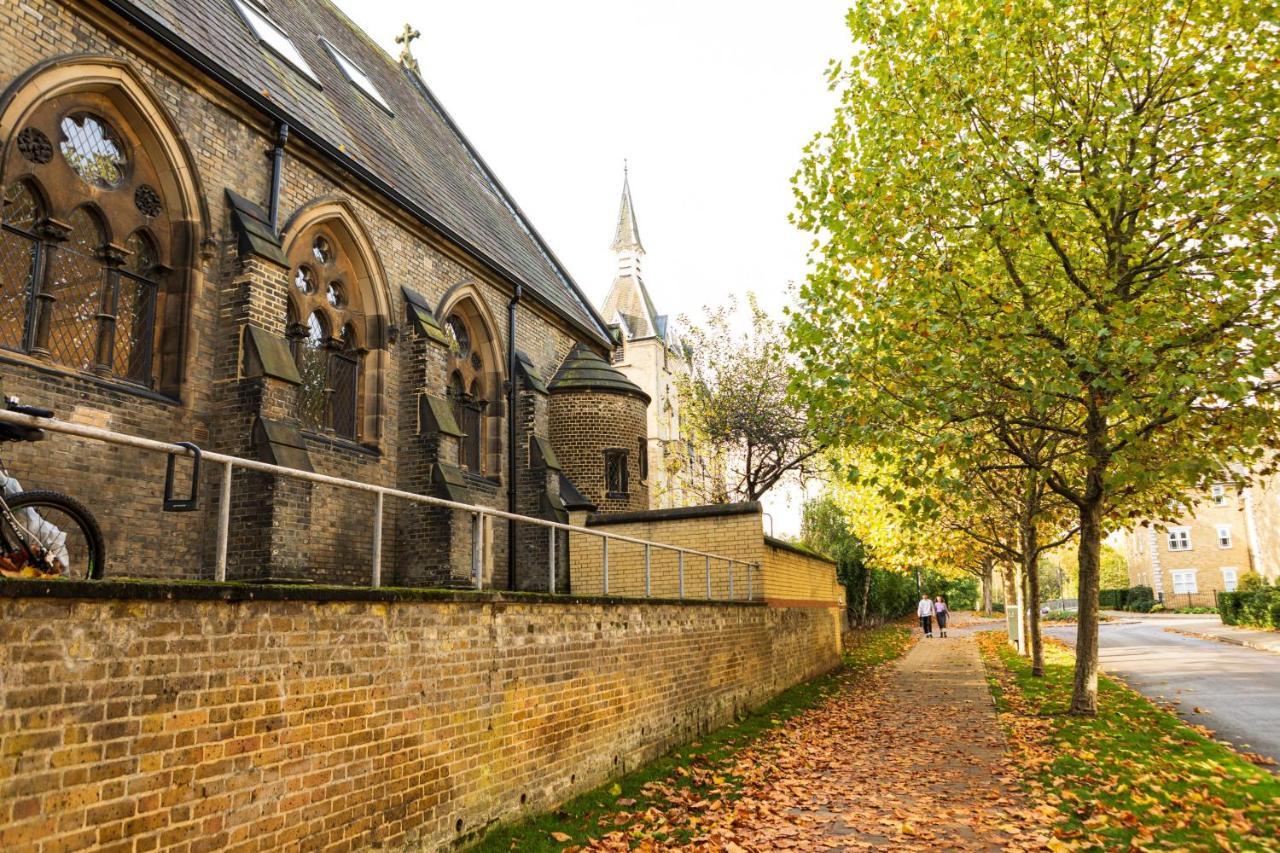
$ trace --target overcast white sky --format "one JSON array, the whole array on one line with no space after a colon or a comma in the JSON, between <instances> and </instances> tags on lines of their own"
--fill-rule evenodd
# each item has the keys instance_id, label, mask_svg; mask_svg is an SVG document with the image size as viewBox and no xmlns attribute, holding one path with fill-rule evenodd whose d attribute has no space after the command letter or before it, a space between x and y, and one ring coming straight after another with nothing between
<instances>
[{"instance_id":1,"label":"overcast white sky","mask_svg":"<svg viewBox=\"0 0 1280 853\"><path fill-rule=\"evenodd\" d=\"M428 3L399 0L336 0L339 6L393 56L399 54L393 38L408 21L423 33L413 47L426 81L588 296L600 304L612 279L613 259L609 249L617 214L624 158L629 160L638 222L646 251L645 280L660 313L698 317L702 307L754 289L772 314L787 301L787 283L804 278L808 241L787 222L793 203L790 181L807 140L828 125L834 101L823 80L828 60L846 54L849 38L843 21L849 0L807 0L791 3L746 3L723 0L539 0L486 0L469 3ZM797 510L773 506L779 533L796 531Z\"/></svg>"}]
</instances>

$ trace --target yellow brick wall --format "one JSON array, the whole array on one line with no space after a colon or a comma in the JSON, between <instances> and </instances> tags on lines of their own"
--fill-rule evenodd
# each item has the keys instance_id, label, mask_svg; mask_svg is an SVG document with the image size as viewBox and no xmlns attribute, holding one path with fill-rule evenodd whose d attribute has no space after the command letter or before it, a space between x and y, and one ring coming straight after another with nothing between
<instances>
[{"instance_id":1,"label":"yellow brick wall","mask_svg":"<svg viewBox=\"0 0 1280 853\"><path fill-rule=\"evenodd\" d=\"M757 599L760 594L760 567L763 561L764 549L761 517L759 512L733 515L669 520L636 521L617 524L592 525L595 530L694 549L723 556L736 561L732 567L732 599L746 600L748 593L748 563L752 595ZM578 595L605 594L601 537L570 533L571 591ZM645 593L644 547L636 544L610 542L608 559L609 575L608 594L643 597ZM653 597L679 598L679 559L675 553L653 547L650 551L650 593ZM685 597L707 598L707 564L705 558L689 555L684 559ZM730 599L730 567L727 560L712 560L711 565L711 599Z\"/></svg>"},{"instance_id":2,"label":"yellow brick wall","mask_svg":"<svg viewBox=\"0 0 1280 853\"><path fill-rule=\"evenodd\" d=\"M759 511L707 517L634 520L618 523L593 523L592 529L717 554L733 560L731 596L728 560L710 561L710 597L716 599L761 599L784 606L844 606L844 589L836 580L834 563L767 542ZM608 595L645 597L645 548L641 545L611 541L608 549ZM570 533L571 590L578 595L605 594L601 537ZM675 553L655 547L649 548L649 596L661 598L680 598L680 560ZM684 597L708 598L708 564L704 557L687 555L684 562ZM586 516L577 516L572 521L581 526Z\"/></svg>"},{"instance_id":3,"label":"yellow brick wall","mask_svg":"<svg viewBox=\"0 0 1280 853\"><path fill-rule=\"evenodd\" d=\"M435 600L376 600L319 601L263 600L279 588L258 588L256 601L192 600L219 592L212 586L102 583L100 594L148 596L156 601L0 597L0 850L446 849L486 826L547 809L734 719L785 689L839 664L839 631L828 610L750 605L538 600L437 593ZM322 596L326 591L302 589L283 594Z\"/></svg>"},{"instance_id":4,"label":"yellow brick wall","mask_svg":"<svg viewBox=\"0 0 1280 853\"><path fill-rule=\"evenodd\" d=\"M822 604L843 607L845 602L845 588L837 582L834 564L818 557L801 554L789 549L766 543L764 547L765 557L763 571L765 599L768 603L789 606Z\"/></svg>"}]
</instances>

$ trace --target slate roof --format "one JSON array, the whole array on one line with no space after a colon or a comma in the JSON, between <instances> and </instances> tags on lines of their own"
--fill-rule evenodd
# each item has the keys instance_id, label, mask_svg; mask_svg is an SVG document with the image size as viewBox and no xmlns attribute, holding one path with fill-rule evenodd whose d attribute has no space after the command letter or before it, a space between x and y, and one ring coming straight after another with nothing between
<instances>
[{"instance_id":1,"label":"slate roof","mask_svg":"<svg viewBox=\"0 0 1280 853\"><path fill-rule=\"evenodd\" d=\"M603 321L419 77L396 63L328 0L292 0L265 4L273 20L286 32L319 81L319 86L259 41L230 0L102 0L112 8L184 56L271 117L289 122L293 137L302 137L361 179L458 244L508 280L521 283L537 298L601 344L609 344ZM391 108L391 116L348 80L320 41L323 37L363 70Z\"/></svg>"},{"instance_id":2,"label":"slate roof","mask_svg":"<svg viewBox=\"0 0 1280 853\"><path fill-rule=\"evenodd\" d=\"M614 252L628 250L644 253L643 246L641 242L629 184L629 177L624 171L624 183L615 237L611 247Z\"/></svg>"},{"instance_id":3,"label":"slate roof","mask_svg":"<svg viewBox=\"0 0 1280 853\"><path fill-rule=\"evenodd\" d=\"M580 343L569 354L549 386L551 393L581 389L619 392L641 397L647 404L652 400L646 392L607 362L595 351Z\"/></svg>"}]
</instances>

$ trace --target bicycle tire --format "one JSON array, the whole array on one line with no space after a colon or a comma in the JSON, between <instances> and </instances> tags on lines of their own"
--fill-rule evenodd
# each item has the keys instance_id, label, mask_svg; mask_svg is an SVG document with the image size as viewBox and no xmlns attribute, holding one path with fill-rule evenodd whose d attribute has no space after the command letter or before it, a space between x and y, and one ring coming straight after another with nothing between
<instances>
[{"instance_id":1,"label":"bicycle tire","mask_svg":"<svg viewBox=\"0 0 1280 853\"><path fill-rule=\"evenodd\" d=\"M76 576L70 579L100 580L104 576L106 563L106 551L102 532L92 513L79 501L67 495L49 490L24 491L5 499L5 502L15 514L21 509L32 507L37 509L42 506L58 509L71 518L79 527L90 552L88 569L83 576Z\"/></svg>"}]
</instances>

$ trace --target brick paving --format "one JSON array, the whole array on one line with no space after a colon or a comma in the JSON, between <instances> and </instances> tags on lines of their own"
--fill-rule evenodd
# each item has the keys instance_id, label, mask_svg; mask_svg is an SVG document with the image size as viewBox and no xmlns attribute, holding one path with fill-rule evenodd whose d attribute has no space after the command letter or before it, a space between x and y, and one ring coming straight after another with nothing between
<instances>
[{"instance_id":1,"label":"brick paving","mask_svg":"<svg viewBox=\"0 0 1280 853\"><path fill-rule=\"evenodd\" d=\"M748 794L774 806L755 807L734 829L734 843L746 850L799 849L990 850L1041 849L1045 837L1035 831L1040 822L1028 807L1005 762L1004 740L971 631L957 627L947 639L921 639L904 658L867 680L851 684L792 730L775 757L776 774L770 774L762 789Z\"/></svg>"}]
</instances>

